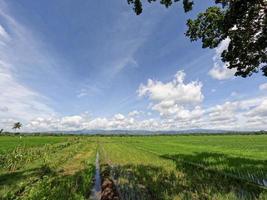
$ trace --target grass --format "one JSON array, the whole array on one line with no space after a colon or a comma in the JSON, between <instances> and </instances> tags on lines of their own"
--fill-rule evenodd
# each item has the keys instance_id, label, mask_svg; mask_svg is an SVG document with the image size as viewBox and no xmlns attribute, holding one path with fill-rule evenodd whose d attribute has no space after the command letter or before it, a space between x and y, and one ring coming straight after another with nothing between
<instances>
[{"instance_id":1,"label":"grass","mask_svg":"<svg viewBox=\"0 0 267 200\"><path fill-rule=\"evenodd\" d=\"M102 148L100 157L103 166L108 164L113 175L118 182L118 186L122 196L126 199L267 199L266 188L263 186L267 178L267 136L156 136L154 137L123 137L101 138L100 145Z\"/></svg>"},{"instance_id":2,"label":"grass","mask_svg":"<svg viewBox=\"0 0 267 200\"><path fill-rule=\"evenodd\" d=\"M267 176L267 137L266 136L203 136L199 137L195 136L173 137L164 140L166 142L159 142L164 139L161 137L155 138L153 142L143 142L141 145L137 144L136 146L146 151L152 152L160 156L177 161L181 161L189 163L208 169L210 169L241 178L243 178L253 182L262 182ZM159 145L152 145L156 143Z\"/></svg>"},{"instance_id":3,"label":"grass","mask_svg":"<svg viewBox=\"0 0 267 200\"><path fill-rule=\"evenodd\" d=\"M100 157L101 171L109 176L114 182L122 199L154 200L183 199L267 199L267 135L214 135L212 136L166 136L106 137L90 137L82 136L76 137L72 136L66 137L41 136L25 137L21 139L14 137L0 137L1 150L0 155L0 199L89 199L95 170L95 155L98 150Z\"/></svg>"},{"instance_id":4,"label":"grass","mask_svg":"<svg viewBox=\"0 0 267 200\"><path fill-rule=\"evenodd\" d=\"M23 137L17 136L0 136L0 153L3 153L12 150L17 147L20 146L32 147L37 146L48 144L53 144L65 141L70 137L65 137L59 136L61 137L49 136L21 136Z\"/></svg>"},{"instance_id":5,"label":"grass","mask_svg":"<svg viewBox=\"0 0 267 200\"><path fill-rule=\"evenodd\" d=\"M88 199L90 193L90 189L92 185L92 178L94 174L94 164L96 152L96 144L93 139L72 137L65 141L60 143L51 144L45 144L39 147L35 146L23 147L21 154L26 155L19 159L24 161L12 168L6 168L5 165L0 168L0 199L71 199ZM12 150L10 149L9 153L2 154L2 157L13 158L12 152L21 147L16 147ZM15 159L12 164L16 163Z\"/></svg>"}]
</instances>

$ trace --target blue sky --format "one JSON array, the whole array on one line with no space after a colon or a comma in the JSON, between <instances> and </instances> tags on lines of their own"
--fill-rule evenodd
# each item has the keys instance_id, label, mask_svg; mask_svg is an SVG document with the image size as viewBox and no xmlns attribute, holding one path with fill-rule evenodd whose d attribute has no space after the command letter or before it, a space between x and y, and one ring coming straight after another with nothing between
<instances>
[{"instance_id":1,"label":"blue sky","mask_svg":"<svg viewBox=\"0 0 267 200\"><path fill-rule=\"evenodd\" d=\"M0 126L9 130L13 122L22 121L24 131L49 130L103 129L137 129L160 130L176 130L196 128L233 129L237 130L250 129L266 129L267 115L267 85L266 78L259 73L247 78L233 77L233 71L226 69L224 64L220 62L220 51L228 46L227 40L222 42L218 49L202 49L200 42L191 43L189 39L185 37L186 25L186 19L195 17L198 12L203 11L209 6L208 1L196 2L193 12L185 14L180 4L176 3L167 10L158 3L149 5L145 4L143 13L139 16L135 15L132 9L125 0L110 1L106 0L97 1L77 0L53 0L42 1L26 0L22 1L10 0L6 1L0 0L0 93Z\"/></svg>"}]
</instances>

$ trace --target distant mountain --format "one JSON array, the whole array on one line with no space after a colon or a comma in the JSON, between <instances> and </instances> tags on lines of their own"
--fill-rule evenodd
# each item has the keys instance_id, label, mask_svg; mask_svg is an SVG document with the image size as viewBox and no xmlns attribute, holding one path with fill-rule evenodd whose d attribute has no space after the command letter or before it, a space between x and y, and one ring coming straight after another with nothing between
<instances>
[{"instance_id":1,"label":"distant mountain","mask_svg":"<svg viewBox=\"0 0 267 200\"><path fill-rule=\"evenodd\" d=\"M180 130L162 131L158 131L138 130L103 130L99 129L95 130L89 130L83 129L85 130L66 131L52 131L48 133L55 133L74 134L92 134L119 135L151 135L170 134L202 134L206 133L210 134L215 133L213 134L232 132L230 133L237 132L239 131L220 130L208 129L194 129Z\"/></svg>"}]
</instances>

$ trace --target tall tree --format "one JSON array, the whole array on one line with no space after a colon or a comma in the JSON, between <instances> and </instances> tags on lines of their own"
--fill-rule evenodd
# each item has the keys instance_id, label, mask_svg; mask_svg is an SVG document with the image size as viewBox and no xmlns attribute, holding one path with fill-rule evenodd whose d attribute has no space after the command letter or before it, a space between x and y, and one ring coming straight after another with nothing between
<instances>
[{"instance_id":1,"label":"tall tree","mask_svg":"<svg viewBox=\"0 0 267 200\"><path fill-rule=\"evenodd\" d=\"M21 128L22 126L23 125L19 122L18 122L14 123L14 124L12 129L16 130Z\"/></svg>"},{"instance_id":2,"label":"tall tree","mask_svg":"<svg viewBox=\"0 0 267 200\"><path fill-rule=\"evenodd\" d=\"M204 12L199 14L196 19L189 19L187 22L188 29L185 34L189 37L191 41L195 41L201 39L203 48L216 48L220 42L226 39L230 41L227 49L224 50L221 55L222 61L226 63L229 69L236 69L235 75L238 76L247 77L260 70L263 72L263 75L267 76L267 0L214 0L217 5L210 7ZM127 0L129 4L133 5L133 8L137 15L142 14L142 4L141 0ZM183 0L184 10L186 13L192 9L194 2L190 0ZM173 2L177 2L180 0L160 0L160 3L167 7L171 6ZM150 3L158 0L147 0Z\"/></svg>"}]
</instances>

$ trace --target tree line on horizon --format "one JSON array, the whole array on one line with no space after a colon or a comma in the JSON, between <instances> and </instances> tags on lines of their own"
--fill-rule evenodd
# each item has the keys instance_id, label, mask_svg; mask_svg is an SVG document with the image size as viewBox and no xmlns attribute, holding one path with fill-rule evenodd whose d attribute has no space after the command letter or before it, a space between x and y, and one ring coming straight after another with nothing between
<instances>
[{"instance_id":1,"label":"tree line on horizon","mask_svg":"<svg viewBox=\"0 0 267 200\"><path fill-rule=\"evenodd\" d=\"M12 129L15 130L15 131L17 134L16 130L21 129L22 125L22 123L20 122L15 122L13 125ZM3 134L4 132L4 129L0 129L0 134ZM9 133L10 132L6 132L4 133Z\"/></svg>"}]
</instances>

